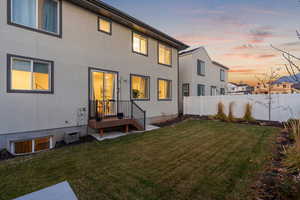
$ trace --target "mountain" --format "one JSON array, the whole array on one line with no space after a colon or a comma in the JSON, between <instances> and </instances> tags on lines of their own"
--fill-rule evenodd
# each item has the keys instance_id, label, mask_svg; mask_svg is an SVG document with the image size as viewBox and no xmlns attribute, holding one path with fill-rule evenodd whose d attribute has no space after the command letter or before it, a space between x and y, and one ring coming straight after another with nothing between
<instances>
[{"instance_id":1,"label":"mountain","mask_svg":"<svg viewBox=\"0 0 300 200\"><path fill-rule=\"evenodd\" d=\"M297 83L297 82L293 76L284 76L275 81L275 84L279 84L285 82L293 83ZM300 81L300 73L299 73L296 75L299 81Z\"/></svg>"}]
</instances>

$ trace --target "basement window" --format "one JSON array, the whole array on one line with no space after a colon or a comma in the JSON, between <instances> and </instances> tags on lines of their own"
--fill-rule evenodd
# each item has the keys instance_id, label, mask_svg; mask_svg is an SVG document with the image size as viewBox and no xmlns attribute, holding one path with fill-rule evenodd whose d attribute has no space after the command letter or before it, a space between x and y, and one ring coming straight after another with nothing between
<instances>
[{"instance_id":1,"label":"basement window","mask_svg":"<svg viewBox=\"0 0 300 200\"><path fill-rule=\"evenodd\" d=\"M47 137L39 138L28 140L12 142L11 145L11 152L16 155L21 155L39 152L51 149L53 146L52 136Z\"/></svg>"}]
</instances>

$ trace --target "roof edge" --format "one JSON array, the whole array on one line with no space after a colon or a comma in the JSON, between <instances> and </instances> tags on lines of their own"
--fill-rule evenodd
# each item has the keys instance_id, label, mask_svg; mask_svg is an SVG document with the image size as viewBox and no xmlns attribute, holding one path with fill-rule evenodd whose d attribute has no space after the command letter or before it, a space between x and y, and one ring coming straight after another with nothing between
<instances>
[{"instance_id":1,"label":"roof edge","mask_svg":"<svg viewBox=\"0 0 300 200\"><path fill-rule=\"evenodd\" d=\"M86 0L86 1L91 3L102 8L111 12L118 16L130 21L133 23L138 25L155 33L164 37L168 40L172 41L172 42L177 44L179 50L183 50L189 47L188 45L182 42L155 28L130 15L102 1L98 0Z\"/></svg>"}]
</instances>

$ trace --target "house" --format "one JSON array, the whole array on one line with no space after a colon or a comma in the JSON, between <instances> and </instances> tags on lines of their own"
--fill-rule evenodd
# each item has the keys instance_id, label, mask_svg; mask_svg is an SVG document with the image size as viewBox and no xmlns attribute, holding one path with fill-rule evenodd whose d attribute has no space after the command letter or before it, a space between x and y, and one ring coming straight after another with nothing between
<instances>
[{"instance_id":1,"label":"house","mask_svg":"<svg viewBox=\"0 0 300 200\"><path fill-rule=\"evenodd\" d=\"M297 93L297 89L293 87L294 85L293 83L287 82L281 82L279 83L275 83L270 86L268 85L270 84L263 84L259 83L255 86L254 91L253 93L256 94L270 94L268 93L275 94L288 94Z\"/></svg>"},{"instance_id":2,"label":"house","mask_svg":"<svg viewBox=\"0 0 300 200\"><path fill-rule=\"evenodd\" d=\"M182 113L183 96L208 96L223 95L227 94L226 88L228 81L228 69L227 67L212 60L204 47L199 47L181 51L179 57L179 68L180 78L179 82L180 88L180 99L179 99L181 107L181 111Z\"/></svg>"},{"instance_id":3,"label":"house","mask_svg":"<svg viewBox=\"0 0 300 200\"><path fill-rule=\"evenodd\" d=\"M178 52L188 47L183 43L131 16L98 0L0 0L0 58L2 65L0 69L0 149L5 148L15 154L22 154L36 152L54 147L56 142L62 140L67 134L75 134L86 135L88 122L91 127L101 129L112 124L102 119L118 116L121 121L112 120L115 125L132 125L145 129L145 124L177 116L178 112Z\"/></svg>"},{"instance_id":4,"label":"house","mask_svg":"<svg viewBox=\"0 0 300 200\"><path fill-rule=\"evenodd\" d=\"M243 84L243 83L238 84L231 82L229 82L227 86L228 90L228 94L231 95L245 95L252 94L253 88L253 87L247 84Z\"/></svg>"}]
</instances>

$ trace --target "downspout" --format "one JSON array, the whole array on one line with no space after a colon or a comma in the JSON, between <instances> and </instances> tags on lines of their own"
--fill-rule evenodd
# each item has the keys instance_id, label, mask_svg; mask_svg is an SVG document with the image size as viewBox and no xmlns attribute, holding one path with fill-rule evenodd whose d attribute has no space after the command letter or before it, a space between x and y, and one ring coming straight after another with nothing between
<instances>
[{"instance_id":1,"label":"downspout","mask_svg":"<svg viewBox=\"0 0 300 200\"><path fill-rule=\"evenodd\" d=\"M179 116L183 113L180 113L180 105L179 100L180 96L179 92L180 94L180 82L179 78L180 80L179 75L180 75L179 68L179 51L177 48L177 91L178 89L177 94L177 102L178 112L178 116Z\"/></svg>"}]
</instances>

